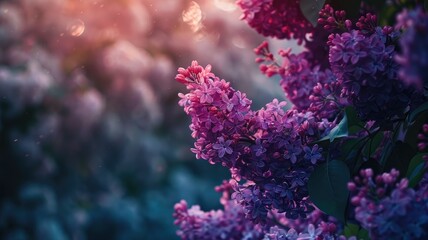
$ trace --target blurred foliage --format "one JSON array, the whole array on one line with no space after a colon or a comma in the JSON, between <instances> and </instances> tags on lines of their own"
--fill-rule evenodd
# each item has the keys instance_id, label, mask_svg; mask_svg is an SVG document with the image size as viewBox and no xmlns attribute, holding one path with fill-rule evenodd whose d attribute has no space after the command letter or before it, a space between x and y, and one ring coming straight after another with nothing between
<instances>
[{"instance_id":1,"label":"blurred foliage","mask_svg":"<svg viewBox=\"0 0 428 240\"><path fill-rule=\"evenodd\" d=\"M195 22L183 21L183 13L190 10L191 1L183 0L152 1L148 0L103 1L41 0L2 0L0 6L0 239L176 239L172 218L173 204L182 198L208 209L217 208L219 195L212 188L229 174L219 166L210 166L204 162L196 161L189 149L192 145L188 130L188 121L177 105L177 93L183 89L173 80L177 66L188 65L193 58L205 63L210 62L219 74L254 97L256 107L261 106L264 98L270 98L274 95L282 97L282 92L272 92L275 82L266 83L254 65L251 49L261 41L244 23L238 22L239 14L232 1L198 1L192 16L201 16Z\"/></svg>"}]
</instances>

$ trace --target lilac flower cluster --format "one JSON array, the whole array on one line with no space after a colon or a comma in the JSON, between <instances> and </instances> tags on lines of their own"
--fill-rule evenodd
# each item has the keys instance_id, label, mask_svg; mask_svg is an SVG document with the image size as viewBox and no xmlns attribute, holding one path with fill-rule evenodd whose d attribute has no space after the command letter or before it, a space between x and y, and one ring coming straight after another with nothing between
<instances>
[{"instance_id":1,"label":"lilac flower cluster","mask_svg":"<svg viewBox=\"0 0 428 240\"><path fill-rule=\"evenodd\" d=\"M309 33L313 30L313 26L311 24L303 15L300 9L299 0L238 0L237 3L244 13L241 18L248 22L249 25L262 35L267 36L276 37L280 39L284 38L289 39L293 38L298 39L300 43L304 41L307 33Z\"/></svg>"},{"instance_id":2,"label":"lilac flower cluster","mask_svg":"<svg viewBox=\"0 0 428 240\"><path fill-rule=\"evenodd\" d=\"M276 99L269 103L263 108L255 112L250 110L251 101L242 93L231 88L230 84L220 79L210 72L210 65L203 69L195 60L188 69L180 68L176 80L186 85L190 93L178 95L182 98L179 103L192 119L191 129L192 135L196 140L193 151L198 158L202 158L212 163L219 163L231 169L233 177L237 180L243 179L251 182L244 184L234 184L234 198L244 207L247 217L257 222L264 222L270 210L275 209L286 214L290 218L304 217L314 209L308 199L307 183L309 175L316 164L324 159L321 154L322 148L317 145L308 144L324 136L335 126L326 120L321 120L311 112L300 112L296 110L284 111L285 102L280 102Z\"/></svg>"},{"instance_id":3,"label":"lilac flower cluster","mask_svg":"<svg viewBox=\"0 0 428 240\"><path fill-rule=\"evenodd\" d=\"M269 49L268 43L264 42L257 47L254 51L258 55L256 62L260 63L260 71L270 78L275 75L279 75L281 79L280 83L288 99L294 104L294 108L300 111L310 111L320 118L334 119L342 108L350 104L346 96L342 96L342 87L335 74L331 71L328 59L329 51L329 47L326 43L331 33L343 33L352 29L352 22L346 18L345 10L335 11L330 5L326 4L320 12L318 21L318 25L308 37L305 46L307 50L298 54L292 54L290 49L278 51L283 63L279 64Z\"/></svg>"},{"instance_id":4,"label":"lilac flower cluster","mask_svg":"<svg viewBox=\"0 0 428 240\"><path fill-rule=\"evenodd\" d=\"M395 46L391 43L396 37L396 33L389 27L376 28L375 33L365 35L362 30L353 30L340 34L330 35L328 42L330 46L329 59L331 66L333 72L340 82L344 89L343 93L356 109L361 119L366 120L374 120L387 122L404 114L404 109L409 105L414 94L413 90L404 86L397 78L398 65L393 60Z\"/></svg>"},{"instance_id":5,"label":"lilac flower cluster","mask_svg":"<svg viewBox=\"0 0 428 240\"><path fill-rule=\"evenodd\" d=\"M179 237L184 240L225 239L237 240L248 239L255 240L259 239L268 240L289 240L322 239L333 239L346 240L346 238L337 234L337 229L335 224L322 221L312 223L310 219L304 223L297 225L301 231L297 230L286 223L282 225L273 225L268 229L262 228L260 225L252 223L250 220L246 219L242 211L242 207L232 201L228 201L224 206L224 210L221 210L205 212L201 211L199 206L188 207L186 202L183 200L175 205L174 210L175 224L181 228L177 232Z\"/></svg>"},{"instance_id":6,"label":"lilac flower cluster","mask_svg":"<svg viewBox=\"0 0 428 240\"><path fill-rule=\"evenodd\" d=\"M231 199L232 185L227 181L223 181L223 183L215 188L216 191L222 193L220 201L224 208L224 210L222 210L203 212L198 205L188 208L187 202L183 200L176 204L174 208L174 215L175 220L174 224L178 225L180 228L177 232L178 236L184 239L194 240L227 239L235 240L248 239L262 239L264 230L262 226L254 223L246 218L242 206Z\"/></svg>"},{"instance_id":7,"label":"lilac flower cluster","mask_svg":"<svg viewBox=\"0 0 428 240\"><path fill-rule=\"evenodd\" d=\"M318 24L315 28L313 32L309 35L308 40L305 44L307 59L311 62L313 66L319 65L322 70L330 68L328 59L329 49L328 45L326 43L330 34L335 33L341 33L350 30L352 27L352 22L346 18L346 14L344 10L335 10L328 4L326 4L319 13Z\"/></svg>"},{"instance_id":8,"label":"lilac flower cluster","mask_svg":"<svg viewBox=\"0 0 428 240\"><path fill-rule=\"evenodd\" d=\"M328 4L326 4L321 10L319 14L318 24L320 24L325 31L332 32L338 31L349 30L351 29L352 22L348 19L346 17L346 12L343 10L336 10L336 11Z\"/></svg>"},{"instance_id":9,"label":"lilac flower cluster","mask_svg":"<svg viewBox=\"0 0 428 240\"><path fill-rule=\"evenodd\" d=\"M396 28L404 31L400 39L401 54L395 57L396 62L400 64L399 78L407 84L412 84L416 86L420 89L422 89L424 85L427 85L428 73L426 70L428 66L428 52L425 44L428 42L428 14L419 8L411 11L406 10L397 16L397 23Z\"/></svg>"},{"instance_id":10,"label":"lilac flower cluster","mask_svg":"<svg viewBox=\"0 0 428 240\"><path fill-rule=\"evenodd\" d=\"M367 13L367 14L360 17L355 25L356 25L357 29L361 30L365 35L374 33L375 32L377 27L378 27L377 20L377 16L373 14L369 13Z\"/></svg>"},{"instance_id":11,"label":"lilac flower cluster","mask_svg":"<svg viewBox=\"0 0 428 240\"><path fill-rule=\"evenodd\" d=\"M180 231L179 229L176 234L184 240L200 240L223 239L231 240L252 239L262 239L263 233L261 226L257 225L245 218L242 207L238 204L231 200L221 202L224 206L224 210L211 211L207 212L202 211L199 206L193 206L189 209L186 202L183 200L174 206L174 218L176 219L174 223L180 227Z\"/></svg>"},{"instance_id":12,"label":"lilac flower cluster","mask_svg":"<svg viewBox=\"0 0 428 240\"><path fill-rule=\"evenodd\" d=\"M320 65L314 65L308 58L310 59L308 52L303 52L299 54L291 54L289 50L281 50L279 53L283 59L283 63L279 65L270 50L267 42L262 42L254 51L259 57L255 60L260 63L260 71L269 77L279 74L281 77L280 84L286 94L287 99L291 101L294 105L294 109L301 111L310 111L320 119L333 119L337 116L339 109L349 104L346 99L341 96L341 87L331 70L327 68L323 70Z\"/></svg>"},{"instance_id":13,"label":"lilac flower cluster","mask_svg":"<svg viewBox=\"0 0 428 240\"><path fill-rule=\"evenodd\" d=\"M224 210L203 212L198 205L188 208L187 203L183 200L175 205L174 212L175 223L180 228L177 232L178 236L183 239L229 239L233 240L249 239L254 240L258 239L269 240L283 239L290 240L317 239L347 239L337 234L342 228L335 219L324 214L320 210L316 209L304 219L291 220L276 212L270 212L269 217L270 221L264 226L257 224L245 217L244 209L231 198L233 181L230 182L224 181L222 185L216 187L216 191L223 193L220 201L224 207Z\"/></svg>"},{"instance_id":14,"label":"lilac flower cluster","mask_svg":"<svg viewBox=\"0 0 428 240\"><path fill-rule=\"evenodd\" d=\"M374 176L372 169L365 169L360 172L360 177L355 177L353 182L348 183L348 189L356 194L351 198L351 202L355 207L355 217L369 232L371 239L425 239L428 235L428 216L428 188L424 185L418 190L408 188L408 179L399 179L399 172L393 169L389 172Z\"/></svg>"},{"instance_id":15,"label":"lilac flower cluster","mask_svg":"<svg viewBox=\"0 0 428 240\"><path fill-rule=\"evenodd\" d=\"M184 94L179 94L181 99L179 105L183 107L186 113L192 117L192 121L190 128L192 131L192 137L196 139L195 146L192 150L198 158L202 158L208 160L211 164L219 163L230 168L236 164L236 160L239 156L239 152L243 150L244 145L239 143L241 136L249 135L248 130L245 126L253 113L250 109L251 101L247 98L245 94L231 88L229 83L216 77L211 71L211 66L209 65L205 68L202 67L194 60L188 69L180 68L176 80L186 85L190 93Z\"/></svg>"},{"instance_id":16,"label":"lilac flower cluster","mask_svg":"<svg viewBox=\"0 0 428 240\"><path fill-rule=\"evenodd\" d=\"M347 238L342 235L338 234L338 233L342 232L342 225L335 219L326 215L316 208L306 219L302 219L292 220L286 218L282 218L278 219L278 224L275 225L268 230L264 237L264 240L293 240L316 239L331 239L346 240ZM351 237L350 240L356 237Z\"/></svg>"},{"instance_id":17,"label":"lilac flower cluster","mask_svg":"<svg viewBox=\"0 0 428 240\"><path fill-rule=\"evenodd\" d=\"M308 224L304 232L299 233L292 228L288 230L283 229L276 226L271 228L270 228L269 232L265 234L264 240L316 240L321 239L332 240L336 239L337 240L354 240L358 239L354 236L347 238L342 235L338 235L324 230L322 226L317 227L312 224Z\"/></svg>"}]
</instances>

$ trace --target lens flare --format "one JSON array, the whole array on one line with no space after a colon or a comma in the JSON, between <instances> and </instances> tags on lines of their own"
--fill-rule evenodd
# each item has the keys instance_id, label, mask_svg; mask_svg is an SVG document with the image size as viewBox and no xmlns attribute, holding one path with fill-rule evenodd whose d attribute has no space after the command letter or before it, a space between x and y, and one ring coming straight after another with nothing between
<instances>
[{"instance_id":1,"label":"lens flare","mask_svg":"<svg viewBox=\"0 0 428 240\"><path fill-rule=\"evenodd\" d=\"M196 32L202 28L202 12L200 6L196 2L192 1L187 9L188 10L183 11L182 14L182 20L189 25L193 32Z\"/></svg>"},{"instance_id":2,"label":"lens flare","mask_svg":"<svg viewBox=\"0 0 428 240\"><path fill-rule=\"evenodd\" d=\"M224 11L231 12L237 9L237 7L234 0L214 0L214 5L219 9Z\"/></svg>"}]
</instances>

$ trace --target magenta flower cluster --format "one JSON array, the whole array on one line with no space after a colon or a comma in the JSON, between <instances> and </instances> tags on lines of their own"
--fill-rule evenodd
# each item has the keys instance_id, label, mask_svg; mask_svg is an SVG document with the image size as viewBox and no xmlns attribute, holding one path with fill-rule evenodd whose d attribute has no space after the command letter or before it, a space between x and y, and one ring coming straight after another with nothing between
<instances>
[{"instance_id":1,"label":"magenta flower cluster","mask_svg":"<svg viewBox=\"0 0 428 240\"><path fill-rule=\"evenodd\" d=\"M393 58L395 48L393 44L397 35L398 34L388 27L381 28L376 28L374 32L368 35L359 30L354 30L340 34L331 35L329 38L330 51L329 58L332 70L344 88L344 94L356 109L361 119L366 120L388 121L397 118L402 117L404 113L403 109L408 106L414 93L412 89L405 86L398 80L397 75L398 67Z\"/></svg>"},{"instance_id":2,"label":"magenta flower cluster","mask_svg":"<svg viewBox=\"0 0 428 240\"><path fill-rule=\"evenodd\" d=\"M302 42L306 39L306 34L314 28L309 21L305 18L300 10L299 4L300 0L238 0L237 5L242 9L243 13L241 18L248 22L249 25L255 29L261 34L265 36L275 37L281 39L289 39L294 38Z\"/></svg>"},{"instance_id":3,"label":"magenta flower cluster","mask_svg":"<svg viewBox=\"0 0 428 240\"><path fill-rule=\"evenodd\" d=\"M186 85L190 92L186 94L178 94L181 98L179 104L184 107L185 112L192 117L192 136L196 139L195 146L192 150L198 158L204 159L213 164L218 163L231 169L232 175L238 182L241 178L250 182L243 184L236 183L234 197L244 208L246 215L257 222L266 220L268 212L273 209L286 213L289 218L304 217L314 209L308 199L307 185L308 177L315 165L324 159L321 154L322 148L317 145L308 144L326 135L334 125L325 119L321 120L309 112L302 113L295 110L284 110L285 102L280 102L275 99L263 108L257 111L250 110L251 101L242 93L233 89L228 82L220 79L213 74L210 66L203 68L195 60L188 69L180 68L176 80Z\"/></svg>"},{"instance_id":4,"label":"magenta flower cluster","mask_svg":"<svg viewBox=\"0 0 428 240\"><path fill-rule=\"evenodd\" d=\"M364 14L350 21L343 10L336 11L328 4L319 13L318 26L312 27L299 10L300 1L263 1L237 0L238 5L244 10L243 18L262 35L280 38L296 38L307 49L297 54L288 49L277 52L283 62L278 62L266 41L254 49L262 73L268 77L279 76L281 86L287 98L294 105L288 110L284 109L286 103L275 99L259 110L251 110L251 100L212 73L210 65L204 68L196 62L186 69L180 68L176 80L186 85L190 93L180 94L180 104L192 119L191 130L196 142L192 150L197 156L214 164L218 163L230 169L232 177L230 184L230 199L243 217L262 229L263 240L292 239L360 239L367 235L374 239L425 239L428 233L428 184L425 166L417 161L428 159L422 154L428 146L428 124L422 125L423 131L418 135L414 133L413 125L422 121L428 109L422 86L426 80L427 47L422 45L428 35L426 13L419 9L401 14L395 29L389 26L379 27L377 14L366 12L369 4L361 8ZM350 220L345 227L341 222L326 216L314 205L341 220ZM330 189L331 197L314 188L320 186ZM398 164L393 161L402 161L400 171L393 169ZM419 142L408 140L417 135ZM390 170L375 176L374 171L380 172ZM354 230L350 222L357 223ZM177 209L185 208L183 202ZM353 195L349 203L349 191ZM180 231L187 228L187 222Z\"/></svg>"},{"instance_id":5,"label":"magenta flower cluster","mask_svg":"<svg viewBox=\"0 0 428 240\"><path fill-rule=\"evenodd\" d=\"M230 199L230 185L226 182L215 190L224 193L221 202L224 207L224 210L211 211L207 212L202 211L199 206L193 206L188 208L187 202L183 200L175 205L174 212L175 224L181 227L177 233L182 239L191 240L201 240L224 239L230 240L253 239L262 239L263 235L262 227L245 218L244 210L234 201Z\"/></svg>"},{"instance_id":6,"label":"magenta flower cluster","mask_svg":"<svg viewBox=\"0 0 428 240\"><path fill-rule=\"evenodd\" d=\"M280 54L284 61L280 66L269 49L268 42L264 42L255 49L255 53L259 56L256 61L260 63L260 71L269 77L276 75L281 76L280 84L284 91L288 100L295 105L292 107L302 112L309 111L319 118L333 119L337 116L339 109L349 104L345 98L341 97L341 92L342 88L334 75L330 69L322 69L320 65L314 65L308 58L308 52L304 52L299 54L291 54L289 50L281 50Z\"/></svg>"},{"instance_id":7,"label":"magenta flower cluster","mask_svg":"<svg viewBox=\"0 0 428 240\"><path fill-rule=\"evenodd\" d=\"M413 87L404 85L398 78L399 66L394 60L399 33L391 27L377 27L377 17L369 13L359 18L355 25L347 18L344 11L334 11L330 5L326 5L320 12L319 24L312 34L317 37L307 41L305 45L308 50L298 54L291 54L289 50L280 50L279 54L282 58L282 63L278 63L275 57L269 50L268 42L265 42L255 49L261 72L270 77L277 75L281 76L280 84L289 99L299 111L309 110L321 118L327 118L331 120L339 113L338 109L351 105L357 110L359 117L363 120L375 120L380 123L389 122L404 116L404 109L409 106L414 107L418 105L423 97ZM424 54L423 50L418 52Z\"/></svg>"},{"instance_id":8,"label":"magenta flower cluster","mask_svg":"<svg viewBox=\"0 0 428 240\"><path fill-rule=\"evenodd\" d=\"M351 202L355 207L355 218L360 222L362 226L368 230L372 239L422 239L427 234L428 224L428 185L423 185L417 190L408 187L408 180L404 178L400 180L398 171L393 169L389 172L374 176L372 169L366 169L360 171L360 177L355 177L354 182L349 182L348 189L356 194L351 198Z\"/></svg>"},{"instance_id":9,"label":"magenta flower cluster","mask_svg":"<svg viewBox=\"0 0 428 240\"><path fill-rule=\"evenodd\" d=\"M270 221L263 225L257 224L245 217L244 208L231 198L233 190L233 183L224 181L222 185L216 187L216 191L223 193L220 201L224 208L223 210L213 210L206 212L202 211L198 205L193 206L189 208L187 202L183 200L178 203L174 206L174 218L176 219L174 223L180 227L177 233L180 238L184 240L207 240L216 239L239 240L243 239L254 240L293 240L316 239L334 239L347 240L344 236L337 235L338 229L340 225L335 219L324 214L320 210L316 209L304 219L291 220L276 212L271 212L269 215ZM279 222L284 228L277 227Z\"/></svg>"}]
</instances>

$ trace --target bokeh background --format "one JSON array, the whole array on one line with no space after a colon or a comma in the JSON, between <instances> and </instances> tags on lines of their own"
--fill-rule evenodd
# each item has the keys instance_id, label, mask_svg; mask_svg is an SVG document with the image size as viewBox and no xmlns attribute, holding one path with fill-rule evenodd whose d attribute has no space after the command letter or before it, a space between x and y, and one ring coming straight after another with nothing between
<instances>
[{"instance_id":1,"label":"bokeh background","mask_svg":"<svg viewBox=\"0 0 428 240\"><path fill-rule=\"evenodd\" d=\"M224 168L196 160L190 149L193 145L188 126L190 122L177 104L177 94L186 89L174 80L177 67L187 67L195 58L202 65L211 64L216 75L231 82L233 87L247 93L256 110L274 97L284 98L276 81L267 79L259 73L252 49L264 40L239 19L240 11L231 0L0 0L0 239L15 240L35 239L40 240L131 239L176 239L172 216L173 204L184 198L191 204L200 204L204 210L219 208L219 196L212 188L230 175ZM284 48L293 43L272 42L273 46Z\"/></svg>"}]
</instances>

